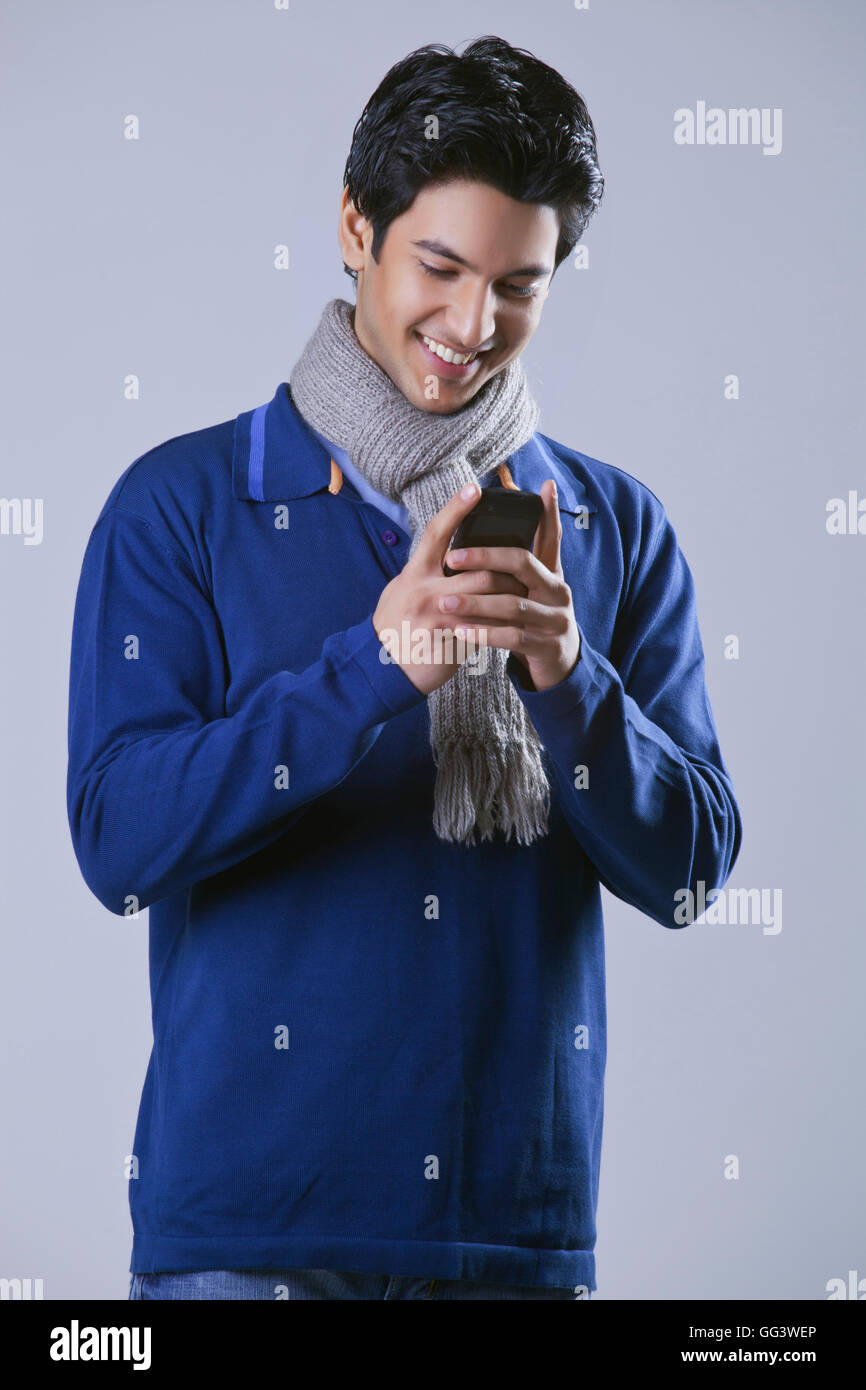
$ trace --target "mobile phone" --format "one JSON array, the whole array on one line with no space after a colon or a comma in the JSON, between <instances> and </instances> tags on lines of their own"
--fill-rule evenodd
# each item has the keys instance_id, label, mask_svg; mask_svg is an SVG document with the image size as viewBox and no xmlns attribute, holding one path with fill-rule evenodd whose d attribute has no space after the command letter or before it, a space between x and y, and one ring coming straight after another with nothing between
<instances>
[{"instance_id":1,"label":"mobile phone","mask_svg":"<svg viewBox=\"0 0 866 1390\"><path fill-rule=\"evenodd\" d=\"M539 494L523 490L500 488L482 488L479 500L460 522L447 550L477 546L519 546L531 551L533 539L544 510L543 501ZM463 571L452 570L445 562L443 572L447 577Z\"/></svg>"}]
</instances>

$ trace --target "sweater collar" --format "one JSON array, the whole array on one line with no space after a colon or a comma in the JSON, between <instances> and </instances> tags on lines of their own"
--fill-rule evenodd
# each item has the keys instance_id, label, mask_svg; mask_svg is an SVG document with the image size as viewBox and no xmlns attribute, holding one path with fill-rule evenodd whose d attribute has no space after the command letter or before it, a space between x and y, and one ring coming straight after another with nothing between
<instances>
[{"instance_id":1,"label":"sweater collar","mask_svg":"<svg viewBox=\"0 0 866 1390\"><path fill-rule=\"evenodd\" d=\"M232 487L235 498L262 502L291 500L328 489L332 473L329 454L300 413L292 397L289 384L283 381L277 388L271 401L239 415L235 422L232 467ZM546 478L553 478L557 487L559 509L573 514L596 511L581 481L565 469L541 434L537 432L506 460L514 482L518 488L539 493ZM499 485L495 472L491 485Z\"/></svg>"}]
</instances>

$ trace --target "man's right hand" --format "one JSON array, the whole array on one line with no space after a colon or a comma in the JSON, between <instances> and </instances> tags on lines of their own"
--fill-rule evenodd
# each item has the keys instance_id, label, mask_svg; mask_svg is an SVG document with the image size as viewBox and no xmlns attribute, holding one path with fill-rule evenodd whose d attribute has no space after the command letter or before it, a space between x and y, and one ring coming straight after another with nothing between
<instances>
[{"instance_id":1,"label":"man's right hand","mask_svg":"<svg viewBox=\"0 0 866 1390\"><path fill-rule=\"evenodd\" d=\"M443 572L444 558L457 525L476 504L480 496L480 487L476 482L469 497L464 498L459 490L428 523L414 552L402 570L383 590L372 618L374 629L393 659L417 688L426 695L443 685L453 676L461 663L456 659L461 647L448 624L448 614L440 609L439 600L450 593L512 593L526 595L527 589L511 575L501 572L477 570L446 577ZM418 643L418 633L430 634L424 645L431 657L430 661L411 661L412 647ZM436 652L434 637L439 632L442 656L452 655L455 660L436 662L432 659ZM406 651L402 640L404 621L408 623L410 642ZM397 646L382 637L390 631L397 634ZM451 633L451 643L444 639Z\"/></svg>"}]
</instances>

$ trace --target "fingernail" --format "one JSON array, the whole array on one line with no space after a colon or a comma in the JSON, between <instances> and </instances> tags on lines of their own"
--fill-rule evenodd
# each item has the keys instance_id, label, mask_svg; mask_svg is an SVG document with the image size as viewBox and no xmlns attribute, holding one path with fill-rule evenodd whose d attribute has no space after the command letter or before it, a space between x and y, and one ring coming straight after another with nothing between
<instances>
[{"instance_id":1,"label":"fingernail","mask_svg":"<svg viewBox=\"0 0 866 1390\"><path fill-rule=\"evenodd\" d=\"M466 549L461 549L459 550L451 551L448 556L449 562L453 561L458 563L463 561L466 556Z\"/></svg>"},{"instance_id":2,"label":"fingernail","mask_svg":"<svg viewBox=\"0 0 866 1390\"><path fill-rule=\"evenodd\" d=\"M477 487L477 483L470 483L463 488L460 495L463 499L469 499L475 494Z\"/></svg>"}]
</instances>

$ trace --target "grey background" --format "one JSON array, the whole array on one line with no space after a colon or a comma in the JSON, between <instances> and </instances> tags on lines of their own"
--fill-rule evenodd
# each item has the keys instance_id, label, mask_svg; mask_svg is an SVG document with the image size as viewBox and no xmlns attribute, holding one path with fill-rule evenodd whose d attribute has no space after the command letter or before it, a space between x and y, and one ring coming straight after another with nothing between
<instances>
[{"instance_id":1,"label":"grey background","mask_svg":"<svg viewBox=\"0 0 866 1390\"><path fill-rule=\"evenodd\" d=\"M711 701L744 820L745 842L728 886L783 890L783 928L773 936L752 925L667 930L605 892L609 1034L595 1298L826 1298L827 1279L866 1276L864 1196L863 583L866 536L828 536L826 501L866 487L863 459L862 82L866 12L861 4L679 0L615 3L442 3L416 11L398 0L320 5L220 2L33 4L6 0L3 17L4 316L0 495L44 498L43 543L1 535L2 647L3 1117L0 1276L43 1278L45 1298L127 1298L131 1232L124 1175L150 1044L146 912L135 922L109 914L86 889L73 855L64 805L69 643L76 583L88 534L111 486L137 455L168 437L228 419L271 398L333 295L355 298L337 251L336 215L352 126L390 64L420 44L496 33L559 68L584 96L596 127L607 193L586 237L591 269L559 268L537 333L523 357L547 435L636 475L663 500L695 577ZM672 112L697 104L783 108L782 153L766 157L758 146L675 146ZM125 374L140 375L141 400L123 400ZM723 399L723 377L739 374L740 401ZM290 271L273 269L275 244L290 247ZM141 139L122 138L127 114L140 117ZM740 1179L724 1180L725 1155L739 1156ZM724 659L726 635L739 636L740 659Z\"/></svg>"}]
</instances>

